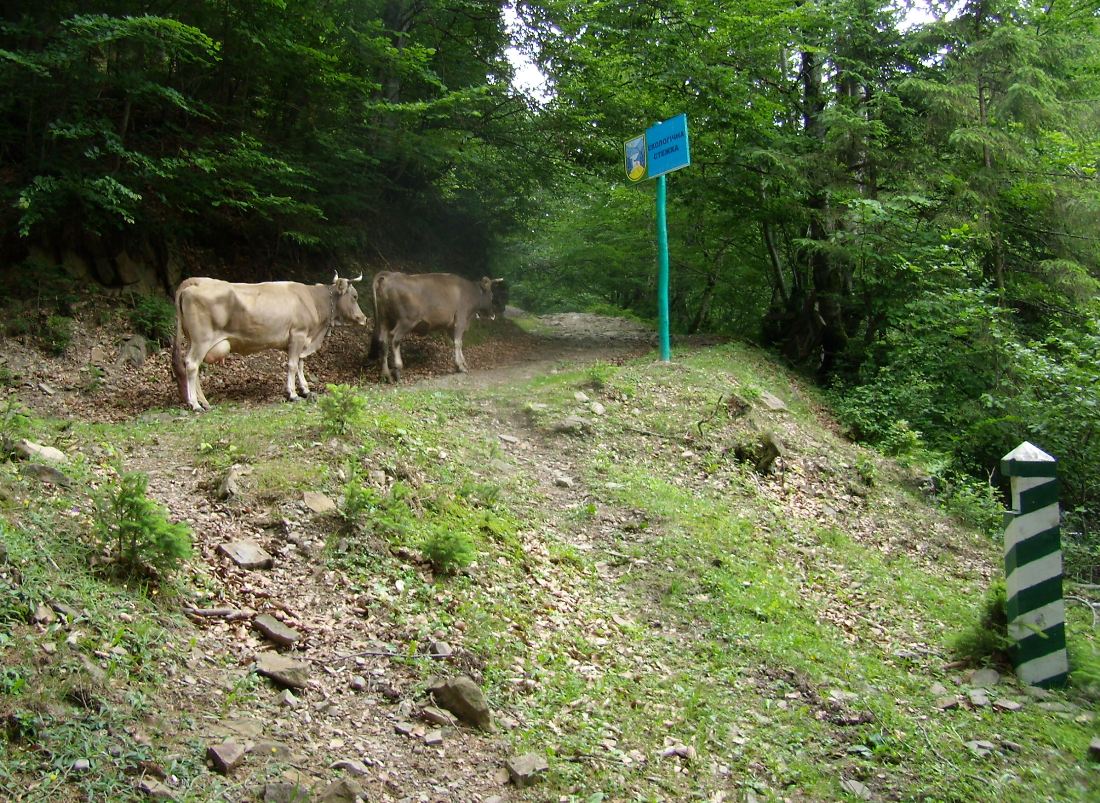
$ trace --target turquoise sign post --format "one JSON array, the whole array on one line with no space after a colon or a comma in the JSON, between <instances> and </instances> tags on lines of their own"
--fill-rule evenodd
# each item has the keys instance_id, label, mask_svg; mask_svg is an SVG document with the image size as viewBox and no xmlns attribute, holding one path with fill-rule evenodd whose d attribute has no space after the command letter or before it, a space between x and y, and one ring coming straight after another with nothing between
<instances>
[{"instance_id":1,"label":"turquoise sign post","mask_svg":"<svg viewBox=\"0 0 1100 803\"><path fill-rule=\"evenodd\" d=\"M633 183L653 178L657 179L656 197L657 211L658 265L658 311L660 335L660 359L664 362L670 361L669 322L669 265L666 217L666 191L665 174L690 165L690 154L686 115L681 114L666 121L653 125L642 134L627 141L624 147L626 177Z\"/></svg>"}]
</instances>

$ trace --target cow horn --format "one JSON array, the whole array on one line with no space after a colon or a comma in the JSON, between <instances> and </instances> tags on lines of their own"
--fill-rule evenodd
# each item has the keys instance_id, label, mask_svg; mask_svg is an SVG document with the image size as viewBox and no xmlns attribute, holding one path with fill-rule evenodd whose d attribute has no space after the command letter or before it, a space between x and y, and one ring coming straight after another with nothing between
<instances>
[{"instance_id":1,"label":"cow horn","mask_svg":"<svg viewBox=\"0 0 1100 803\"><path fill-rule=\"evenodd\" d=\"M492 283L494 284L503 282L506 280L503 278L498 278L496 279L492 279Z\"/></svg>"},{"instance_id":2,"label":"cow horn","mask_svg":"<svg viewBox=\"0 0 1100 803\"><path fill-rule=\"evenodd\" d=\"M339 279L338 271L334 271L334 277L333 281L334 285Z\"/></svg>"},{"instance_id":3,"label":"cow horn","mask_svg":"<svg viewBox=\"0 0 1100 803\"><path fill-rule=\"evenodd\" d=\"M353 282L358 282L362 280L363 279L363 275L361 272L360 274L357 278L349 280Z\"/></svg>"}]
</instances>

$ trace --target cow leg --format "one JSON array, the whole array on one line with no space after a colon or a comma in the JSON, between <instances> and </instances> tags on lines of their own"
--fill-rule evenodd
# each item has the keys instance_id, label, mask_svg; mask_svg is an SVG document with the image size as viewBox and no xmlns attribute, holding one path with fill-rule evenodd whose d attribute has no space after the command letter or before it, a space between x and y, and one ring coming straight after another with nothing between
<instances>
[{"instance_id":1,"label":"cow leg","mask_svg":"<svg viewBox=\"0 0 1100 803\"><path fill-rule=\"evenodd\" d=\"M196 343L192 342L184 360L186 393L187 401L192 410L199 412L210 409L210 405L203 392L200 381L199 369L202 362L210 362L223 358L229 349L229 344L224 342L209 346L204 343Z\"/></svg>"},{"instance_id":2,"label":"cow leg","mask_svg":"<svg viewBox=\"0 0 1100 803\"><path fill-rule=\"evenodd\" d=\"M403 359L401 353L401 343L397 341L393 345L394 366L394 370L396 381L400 383L401 375L403 368Z\"/></svg>"},{"instance_id":3,"label":"cow leg","mask_svg":"<svg viewBox=\"0 0 1100 803\"><path fill-rule=\"evenodd\" d=\"M400 382L403 368L403 362L400 349L404 338L412 329L413 325L403 325L399 322L391 334L393 354L394 356L394 374L396 382Z\"/></svg>"},{"instance_id":4,"label":"cow leg","mask_svg":"<svg viewBox=\"0 0 1100 803\"><path fill-rule=\"evenodd\" d=\"M394 378L391 372L389 364L389 358L391 339L391 333L388 327L379 325L379 333L381 348L381 370L384 381L393 382Z\"/></svg>"},{"instance_id":5,"label":"cow leg","mask_svg":"<svg viewBox=\"0 0 1100 803\"><path fill-rule=\"evenodd\" d=\"M299 386L302 392L302 396L307 398L311 396L311 392L304 373L304 356L303 358L299 358L297 376Z\"/></svg>"},{"instance_id":6,"label":"cow leg","mask_svg":"<svg viewBox=\"0 0 1100 803\"><path fill-rule=\"evenodd\" d=\"M286 386L287 397L290 402L298 401L302 398L297 394L295 384L297 377L301 370L301 353L304 345L299 338L292 335L288 342L287 351L288 356Z\"/></svg>"},{"instance_id":7,"label":"cow leg","mask_svg":"<svg viewBox=\"0 0 1100 803\"><path fill-rule=\"evenodd\" d=\"M292 402L302 400L296 390L295 383L297 374L300 369L300 358L296 355L288 357L288 365L286 385L287 399Z\"/></svg>"},{"instance_id":8,"label":"cow leg","mask_svg":"<svg viewBox=\"0 0 1100 803\"><path fill-rule=\"evenodd\" d=\"M464 329L456 325L452 331L452 336L454 347L454 360L456 371L462 373L467 373L467 367L462 350L462 346Z\"/></svg>"}]
</instances>

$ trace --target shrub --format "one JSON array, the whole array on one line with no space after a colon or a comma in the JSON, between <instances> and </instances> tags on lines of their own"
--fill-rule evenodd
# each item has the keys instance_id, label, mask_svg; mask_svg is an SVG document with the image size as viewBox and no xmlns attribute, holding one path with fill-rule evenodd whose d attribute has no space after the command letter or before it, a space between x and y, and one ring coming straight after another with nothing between
<instances>
[{"instance_id":1,"label":"shrub","mask_svg":"<svg viewBox=\"0 0 1100 803\"><path fill-rule=\"evenodd\" d=\"M73 335L73 319L62 315L49 315L40 336L41 342L48 353L57 356L63 355L71 343Z\"/></svg>"},{"instance_id":2,"label":"shrub","mask_svg":"<svg viewBox=\"0 0 1100 803\"><path fill-rule=\"evenodd\" d=\"M330 384L326 386L327 394L320 399L320 404L322 428L327 434L337 436L344 435L358 423L366 407L366 399L350 386L341 384L337 385Z\"/></svg>"},{"instance_id":3,"label":"shrub","mask_svg":"<svg viewBox=\"0 0 1100 803\"><path fill-rule=\"evenodd\" d=\"M441 522L432 528L423 545L423 551L437 573L445 575L454 574L472 563L476 557L476 548L471 537L465 532L451 528L446 522Z\"/></svg>"},{"instance_id":4,"label":"shrub","mask_svg":"<svg viewBox=\"0 0 1100 803\"><path fill-rule=\"evenodd\" d=\"M348 526L353 527L358 526L364 514L381 506L382 502L381 496L372 488L363 484L360 471L356 463L351 463L348 470L348 479L343 488L343 505L340 511L340 515Z\"/></svg>"},{"instance_id":5,"label":"shrub","mask_svg":"<svg viewBox=\"0 0 1100 803\"><path fill-rule=\"evenodd\" d=\"M974 663L1008 663L1008 651L1014 643L1007 633L1006 588L1003 580L998 580L988 589L979 609L978 620L974 622L965 630L954 637L949 645L952 652L957 659L970 661Z\"/></svg>"},{"instance_id":6,"label":"shrub","mask_svg":"<svg viewBox=\"0 0 1100 803\"><path fill-rule=\"evenodd\" d=\"M162 346L169 344L173 339L175 331L175 311L174 304L164 296L142 295L135 300L134 306L130 313L130 321L136 331L150 342L154 342Z\"/></svg>"},{"instance_id":7,"label":"shrub","mask_svg":"<svg viewBox=\"0 0 1100 803\"><path fill-rule=\"evenodd\" d=\"M145 574L150 568L159 574L168 574L177 569L191 554L191 542L190 529L186 524L169 522L162 506L146 496L148 477L140 473L125 473L120 479L119 486L96 499L97 518L96 525L101 544L111 552L115 564L127 575Z\"/></svg>"}]
</instances>

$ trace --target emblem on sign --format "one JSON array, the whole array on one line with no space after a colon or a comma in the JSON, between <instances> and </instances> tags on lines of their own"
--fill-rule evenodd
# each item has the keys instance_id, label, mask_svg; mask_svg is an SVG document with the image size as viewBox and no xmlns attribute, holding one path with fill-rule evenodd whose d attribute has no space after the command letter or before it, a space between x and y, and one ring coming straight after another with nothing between
<instances>
[{"instance_id":1,"label":"emblem on sign","mask_svg":"<svg viewBox=\"0 0 1100 803\"><path fill-rule=\"evenodd\" d=\"M641 181L647 177L646 154L647 153L645 135L642 134L626 142L624 147L626 175L632 181Z\"/></svg>"}]
</instances>

